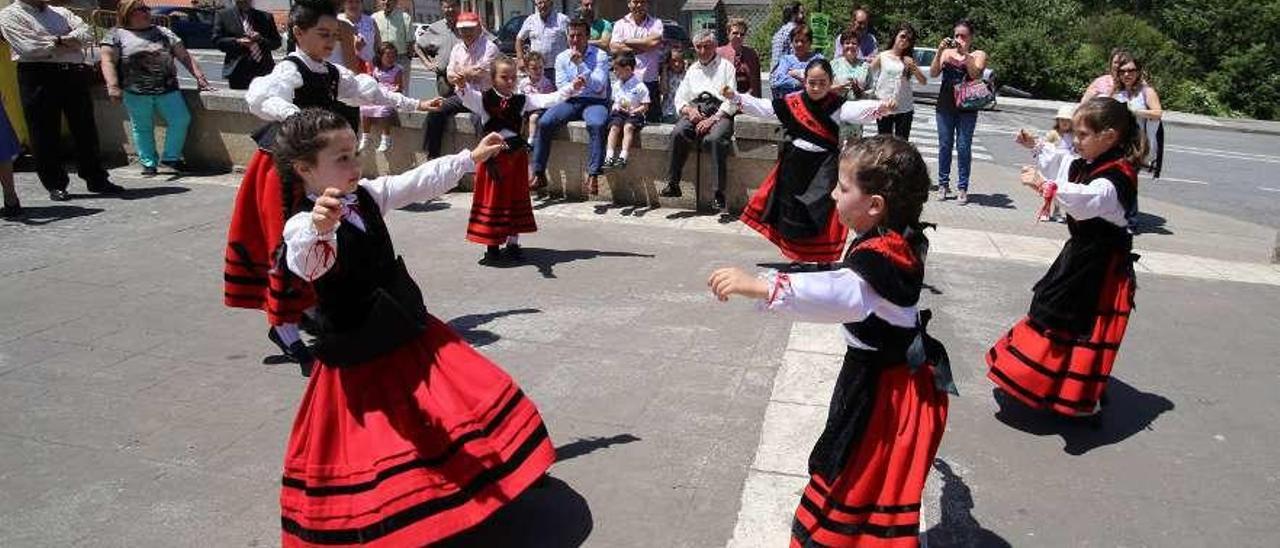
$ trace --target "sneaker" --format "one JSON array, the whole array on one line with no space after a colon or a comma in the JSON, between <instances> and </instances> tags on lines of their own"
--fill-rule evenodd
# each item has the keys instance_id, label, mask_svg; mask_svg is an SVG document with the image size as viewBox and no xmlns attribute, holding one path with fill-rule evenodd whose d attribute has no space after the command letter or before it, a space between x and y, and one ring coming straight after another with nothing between
<instances>
[{"instance_id":1,"label":"sneaker","mask_svg":"<svg viewBox=\"0 0 1280 548\"><path fill-rule=\"evenodd\" d=\"M367 149L369 142L369 138L367 133L361 133L358 146L358 151L363 151Z\"/></svg>"},{"instance_id":2,"label":"sneaker","mask_svg":"<svg viewBox=\"0 0 1280 548\"><path fill-rule=\"evenodd\" d=\"M190 171L189 167L184 160L180 160L165 161L161 161L160 164L178 173L185 173Z\"/></svg>"},{"instance_id":3,"label":"sneaker","mask_svg":"<svg viewBox=\"0 0 1280 548\"><path fill-rule=\"evenodd\" d=\"M957 204L962 206L967 204L968 200L967 195L967 191L962 191L958 192Z\"/></svg>"},{"instance_id":4,"label":"sneaker","mask_svg":"<svg viewBox=\"0 0 1280 548\"><path fill-rule=\"evenodd\" d=\"M945 186L941 186L939 189L939 201L945 201L950 199L950 192L949 188Z\"/></svg>"},{"instance_id":5,"label":"sneaker","mask_svg":"<svg viewBox=\"0 0 1280 548\"><path fill-rule=\"evenodd\" d=\"M623 157L619 157L615 160L614 167L618 169L625 169L628 164L627 158Z\"/></svg>"},{"instance_id":6,"label":"sneaker","mask_svg":"<svg viewBox=\"0 0 1280 548\"><path fill-rule=\"evenodd\" d=\"M1048 215L1039 215L1037 219L1039 223L1040 222L1048 222L1052 220L1052 218Z\"/></svg>"},{"instance_id":7,"label":"sneaker","mask_svg":"<svg viewBox=\"0 0 1280 548\"><path fill-rule=\"evenodd\" d=\"M676 183L669 183L660 191L659 195L663 197L677 198L682 196L682 191L680 186Z\"/></svg>"},{"instance_id":8,"label":"sneaker","mask_svg":"<svg viewBox=\"0 0 1280 548\"><path fill-rule=\"evenodd\" d=\"M386 152L390 149L391 145L391 139L388 134L384 134L381 138L377 150L379 152Z\"/></svg>"},{"instance_id":9,"label":"sneaker","mask_svg":"<svg viewBox=\"0 0 1280 548\"><path fill-rule=\"evenodd\" d=\"M618 157L614 157L610 156L602 163L602 168L607 169L611 169L615 167L617 162L619 159Z\"/></svg>"},{"instance_id":10,"label":"sneaker","mask_svg":"<svg viewBox=\"0 0 1280 548\"><path fill-rule=\"evenodd\" d=\"M141 170L141 174L144 176L153 176L158 174L158 170L156 166L148 166L144 165Z\"/></svg>"}]
</instances>

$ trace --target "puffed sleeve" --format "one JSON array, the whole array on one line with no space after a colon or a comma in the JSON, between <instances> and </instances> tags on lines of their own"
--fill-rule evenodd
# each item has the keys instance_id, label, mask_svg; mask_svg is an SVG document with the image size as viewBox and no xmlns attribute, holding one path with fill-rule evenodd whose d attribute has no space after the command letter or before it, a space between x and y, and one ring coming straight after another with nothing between
<instances>
[{"instance_id":1,"label":"puffed sleeve","mask_svg":"<svg viewBox=\"0 0 1280 548\"><path fill-rule=\"evenodd\" d=\"M333 265L336 260L337 252L336 230L320 233L316 231L310 212L301 212L294 215L286 222L283 235L286 246L286 263L291 272L308 281L313 281L324 275Z\"/></svg>"},{"instance_id":2,"label":"puffed sleeve","mask_svg":"<svg viewBox=\"0 0 1280 548\"><path fill-rule=\"evenodd\" d=\"M303 80L294 63L282 62L275 65L271 73L252 80L245 94L245 99L252 114L264 120L278 122L301 110L294 103L295 90L303 85Z\"/></svg>"},{"instance_id":3,"label":"puffed sleeve","mask_svg":"<svg viewBox=\"0 0 1280 548\"><path fill-rule=\"evenodd\" d=\"M772 118L776 116L773 106L772 100L761 99L748 94L736 93L732 102L736 103L741 112L751 116L766 118Z\"/></svg>"},{"instance_id":4,"label":"puffed sleeve","mask_svg":"<svg viewBox=\"0 0 1280 548\"><path fill-rule=\"evenodd\" d=\"M823 323L849 323L863 320L870 314L879 298L866 281L850 269L846 268L827 272L795 273L766 272L763 276L770 288L768 297L758 302L758 309L764 312L781 314L803 321Z\"/></svg>"},{"instance_id":5,"label":"puffed sleeve","mask_svg":"<svg viewBox=\"0 0 1280 548\"><path fill-rule=\"evenodd\" d=\"M370 193L383 213L400 208L412 203L426 201L440 196L457 185L462 176L476 169L469 150L464 150L455 154L432 159L413 169L401 174L360 181L360 185Z\"/></svg>"},{"instance_id":6,"label":"puffed sleeve","mask_svg":"<svg viewBox=\"0 0 1280 548\"><path fill-rule=\"evenodd\" d=\"M560 103L568 99L572 94L572 87L566 87L565 89L550 93L546 93L526 94L526 100L523 110L526 112L537 110L547 109Z\"/></svg>"},{"instance_id":7,"label":"puffed sleeve","mask_svg":"<svg viewBox=\"0 0 1280 548\"><path fill-rule=\"evenodd\" d=\"M372 105L393 107L400 111L409 112L417 110L419 102L400 93L383 89L372 76L365 74L356 74L342 66L337 66L339 74L339 83L337 93L337 98L346 103L356 106Z\"/></svg>"},{"instance_id":8,"label":"puffed sleeve","mask_svg":"<svg viewBox=\"0 0 1280 548\"><path fill-rule=\"evenodd\" d=\"M1056 195L1056 199L1071 216L1078 220L1101 218L1119 226L1127 226L1124 208L1121 203L1116 189L1110 180L1100 178L1092 181L1088 184L1065 183L1059 182Z\"/></svg>"},{"instance_id":9,"label":"puffed sleeve","mask_svg":"<svg viewBox=\"0 0 1280 548\"><path fill-rule=\"evenodd\" d=\"M846 101L838 112L838 122L845 124L873 124L879 118L881 103L876 100L860 100L856 101Z\"/></svg>"}]
</instances>

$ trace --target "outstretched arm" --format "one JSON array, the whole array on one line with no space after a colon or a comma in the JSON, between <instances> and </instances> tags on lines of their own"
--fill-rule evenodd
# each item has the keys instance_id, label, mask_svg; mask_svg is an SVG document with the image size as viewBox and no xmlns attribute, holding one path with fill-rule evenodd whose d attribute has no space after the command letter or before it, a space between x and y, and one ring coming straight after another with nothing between
<instances>
[{"instance_id":1,"label":"outstretched arm","mask_svg":"<svg viewBox=\"0 0 1280 548\"><path fill-rule=\"evenodd\" d=\"M783 314L799 320L824 323L845 323L859 321L867 317L879 298L864 280L850 269L811 273L780 273L772 270L757 277L736 268L726 268L714 271L708 282L712 292L723 302L734 294L759 300L758 306L761 311Z\"/></svg>"},{"instance_id":2,"label":"outstretched arm","mask_svg":"<svg viewBox=\"0 0 1280 548\"><path fill-rule=\"evenodd\" d=\"M504 148L505 144L501 136L495 133L488 134L472 149L430 160L407 172L397 175L385 176L370 180L364 180L359 183L370 193L383 212L400 208L412 203L430 200L442 195L457 185L462 176L474 171L477 164L491 157Z\"/></svg>"}]
</instances>

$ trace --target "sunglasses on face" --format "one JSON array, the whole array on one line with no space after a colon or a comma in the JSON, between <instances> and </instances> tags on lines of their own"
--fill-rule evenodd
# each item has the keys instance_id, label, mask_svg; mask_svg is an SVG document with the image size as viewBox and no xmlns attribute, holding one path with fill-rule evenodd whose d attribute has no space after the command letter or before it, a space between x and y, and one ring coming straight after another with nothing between
<instances>
[{"instance_id":1,"label":"sunglasses on face","mask_svg":"<svg viewBox=\"0 0 1280 548\"><path fill-rule=\"evenodd\" d=\"M966 39L970 36L966 33L957 33L953 36L957 39Z\"/></svg>"},{"instance_id":2,"label":"sunglasses on face","mask_svg":"<svg viewBox=\"0 0 1280 548\"><path fill-rule=\"evenodd\" d=\"M1122 68L1117 71L1121 74L1133 74L1138 72L1138 69L1134 68Z\"/></svg>"}]
</instances>

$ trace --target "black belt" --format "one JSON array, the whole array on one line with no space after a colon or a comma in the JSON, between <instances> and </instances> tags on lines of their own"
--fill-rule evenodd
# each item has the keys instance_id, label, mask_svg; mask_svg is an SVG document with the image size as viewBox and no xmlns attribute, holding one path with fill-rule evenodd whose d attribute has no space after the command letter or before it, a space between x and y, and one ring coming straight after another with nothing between
<instances>
[{"instance_id":1,"label":"black belt","mask_svg":"<svg viewBox=\"0 0 1280 548\"><path fill-rule=\"evenodd\" d=\"M52 70L57 71L82 70L90 66L83 63L60 63L38 62L20 62L16 63L18 71Z\"/></svg>"}]
</instances>

